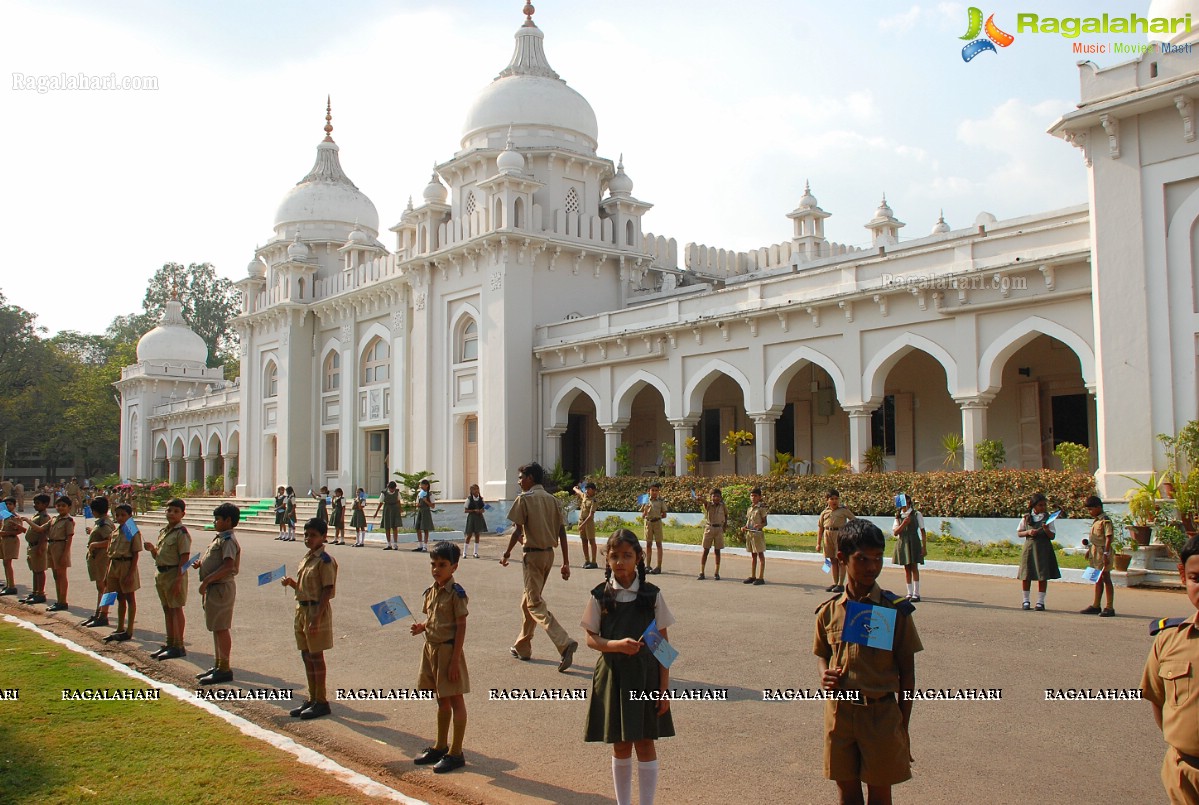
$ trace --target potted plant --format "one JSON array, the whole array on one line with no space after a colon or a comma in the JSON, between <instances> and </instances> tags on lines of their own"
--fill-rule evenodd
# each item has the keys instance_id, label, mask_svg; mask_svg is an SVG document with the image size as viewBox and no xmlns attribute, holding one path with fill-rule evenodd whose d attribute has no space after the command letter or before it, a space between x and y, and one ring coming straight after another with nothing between
<instances>
[{"instance_id":1,"label":"potted plant","mask_svg":"<svg viewBox=\"0 0 1199 805\"><path fill-rule=\"evenodd\" d=\"M1159 544L1167 545L1175 557L1180 556L1182 549L1188 538L1186 534L1177 522L1162 522L1156 528L1156 539Z\"/></svg>"},{"instance_id":2,"label":"potted plant","mask_svg":"<svg viewBox=\"0 0 1199 805\"><path fill-rule=\"evenodd\" d=\"M976 446L976 456L979 470L994 470L1000 468L1006 462L1006 453L1004 445L1001 441L993 439L986 439L979 442Z\"/></svg>"},{"instance_id":3,"label":"potted plant","mask_svg":"<svg viewBox=\"0 0 1199 805\"><path fill-rule=\"evenodd\" d=\"M1133 554L1139 549L1139 545L1135 539L1130 536L1131 517L1122 515L1117 515L1112 517L1114 529L1113 546L1113 559L1115 571L1125 572L1128 570Z\"/></svg>"},{"instance_id":4,"label":"potted plant","mask_svg":"<svg viewBox=\"0 0 1199 805\"><path fill-rule=\"evenodd\" d=\"M1157 502L1161 495L1160 480L1151 472L1147 481L1140 481L1129 476L1122 476L1134 482L1135 486L1127 492L1125 498L1128 503L1130 520L1129 531L1140 545L1148 545L1151 535L1151 528L1157 514Z\"/></svg>"},{"instance_id":5,"label":"potted plant","mask_svg":"<svg viewBox=\"0 0 1199 805\"><path fill-rule=\"evenodd\" d=\"M886 453L884 448L880 446L872 446L865 451L862 458L864 470L871 473L885 472L886 468Z\"/></svg>"},{"instance_id":6,"label":"potted plant","mask_svg":"<svg viewBox=\"0 0 1199 805\"><path fill-rule=\"evenodd\" d=\"M1166 498L1173 498L1175 494L1175 481L1178 475L1177 457L1179 448L1179 437L1161 433L1156 436L1157 440L1163 444L1168 468L1162 473L1160 484L1162 496Z\"/></svg>"},{"instance_id":7,"label":"potted plant","mask_svg":"<svg viewBox=\"0 0 1199 805\"><path fill-rule=\"evenodd\" d=\"M942 436L941 443L944 452L943 465L947 470L955 470L961 468L961 456L964 444L962 436L956 433L949 433Z\"/></svg>"},{"instance_id":8,"label":"potted plant","mask_svg":"<svg viewBox=\"0 0 1199 805\"><path fill-rule=\"evenodd\" d=\"M1086 446L1070 442L1061 442L1054 449L1053 454L1061 462L1063 471L1076 474L1089 474L1090 464L1090 450Z\"/></svg>"},{"instance_id":9,"label":"potted plant","mask_svg":"<svg viewBox=\"0 0 1199 805\"><path fill-rule=\"evenodd\" d=\"M1194 520L1195 514L1199 506L1199 469L1193 469L1184 476L1179 475L1176 482L1174 502L1184 531L1191 537L1197 532Z\"/></svg>"}]
</instances>

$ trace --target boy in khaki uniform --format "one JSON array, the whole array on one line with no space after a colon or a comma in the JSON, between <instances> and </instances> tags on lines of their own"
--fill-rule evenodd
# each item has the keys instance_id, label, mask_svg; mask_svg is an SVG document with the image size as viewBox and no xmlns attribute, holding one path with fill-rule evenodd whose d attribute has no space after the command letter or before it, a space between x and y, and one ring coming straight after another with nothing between
<instances>
[{"instance_id":1,"label":"boy in khaki uniform","mask_svg":"<svg viewBox=\"0 0 1199 805\"><path fill-rule=\"evenodd\" d=\"M191 541L190 534L181 522L185 512L185 502L180 499L173 499L167 503L166 512L167 525L160 529L158 542L144 544L158 566L155 585L163 610L166 623L166 644L150 655L152 659L161 660L185 657L184 638L185 622L184 607L186 603L188 582L185 570L190 557Z\"/></svg>"},{"instance_id":2,"label":"boy in khaki uniform","mask_svg":"<svg viewBox=\"0 0 1199 805\"><path fill-rule=\"evenodd\" d=\"M19 556L20 542L20 535L25 532L26 527L22 519L15 514L16 508L16 498L10 496L5 498L3 502L12 515L0 522L0 554L3 560L5 580L5 585L0 590L0 596L16 594L15 581L13 563Z\"/></svg>"},{"instance_id":3,"label":"boy in khaki uniform","mask_svg":"<svg viewBox=\"0 0 1199 805\"><path fill-rule=\"evenodd\" d=\"M855 520L841 529L838 557L847 568L846 591L830 599L817 608L813 652L817 656L822 690L857 691L858 701L825 701L824 773L827 778L837 782L842 803L863 803L861 784L866 783L868 802L891 803L890 787L911 778L909 727L912 703L901 694L915 689L914 654L923 648L911 616L916 607L905 599L883 590L875 583L882 569L885 538L877 526L867 520ZM864 602L897 611L891 650L842 641L848 601Z\"/></svg>"},{"instance_id":4,"label":"boy in khaki uniform","mask_svg":"<svg viewBox=\"0 0 1199 805\"><path fill-rule=\"evenodd\" d=\"M654 544L657 548L657 563L647 573L654 574L660 574L661 570L663 551L663 527L662 522L667 514L666 502L660 499L660 484L656 482L648 488L649 500L641 506L641 512L645 523L644 540L647 552L647 560L652 554Z\"/></svg>"},{"instance_id":5,"label":"boy in khaki uniform","mask_svg":"<svg viewBox=\"0 0 1199 805\"><path fill-rule=\"evenodd\" d=\"M106 590L106 582L109 568L108 547L115 529L113 521L108 518L109 502L104 496L92 499L91 507L96 519L93 526L85 528L85 532L88 537L87 554L88 577L95 583L97 594L96 612L81 624L87 627L105 627L109 626L108 615L108 607L100 605Z\"/></svg>"},{"instance_id":6,"label":"boy in khaki uniform","mask_svg":"<svg viewBox=\"0 0 1199 805\"><path fill-rule=\"evenodd\" d=\"M107 550L109 562L105 587L107 591L116 591L118 599L118 620L116 631L106 637L104 642L124 642L132 637L136 612L135 592L141 587L137 564L138 554L144 549L140 530L125 525L132 520L132 506L120 503L116 508L114 515L118 530L111 536Z\"/></svg>"},{"instance_id":7,"label":"boy in khaki uniform","mask_svg":"<svg viewBox=\"0 0 1199 805\"><path fill-rule=\"evenodd\" d=\"M597 510L597 504L595 498L597 487L594 482L588 482L581 488L576 486L573 491L579 497L579 514L578 529L585 561L582 565L583 569L598 569L594 518Z\"/></svg>"},{"instance_id":8,"label":"boy in khaki uniform","mask_svg":"<svg viewBox=\"0 0 1199 805\"><path fill-rule=\"evenodd\" d=\"M1102 573L1094 586L1094 596L1092 605L1080 611L1080 614L1097 614L1101 617L1114 617L1114 587L1110 576L1113 565L1113 552L1114 530L1111 518L1103 511L1102 500L1094 495L1087 498L1084 505L1093 518L1088 540L1083 541L1087 546L1087 558L1089 567L1100 569ZM1106 592L1107 607L1100 609L1101 593Z\"/></svg>"},{"instance_id":9,"label":"boy in khaki uniform","mask_svg":"<svg viewBox=\"0 0 1199 805\"><path fill-rule=\"evenodd\" d=\"M768 514L768 508L763 504L761 488L754 488L751 492L751 505L747 511L746 518L746 523L743 529L745 536L746 550L751 553L751 575L742 583L757 585L764 585L765 549L764 529L767 524Z\"/></svg>"},{"instance_id":10,"label":"boy in khaki uniform","mask_svg":"<svg viewBox=\"0 0 1199 805\"><path fill-rule=\"evenodd\" d=\"M332 614L330 602L336 591L337 562L323 549L327 533L327 522L314 518L304 525L304 541L308 551L301 562L296 579L285 577L281 585L295 589L296 606L294 622L295 639L305 665L309 699L304 704L290 711L290 716L308 720L327 715L331 712L326 693L326 666L323 653L333 646Z\"/></svg>"},{"instance_id":11,"label":"boy in khaki uniform","mask_svg":"<svg viewBox=\"0 0 1199 805\"><path fill-rule=\"evenodd\" d=\"M851 510L840 504L839 490L831 489L826 494L826 507L820 514L817 533L817 550L822 551L825 558L830 560L833 584L826 588L826 592L844 592L846 568L837 559L839 534L846 524L856 516Z\"/></svg>"},{"instance_id":12,"label":"boy in khaki uniform","mask_svg":"<svg viewBox=\"0 0 1199 805\"><path fill-rule=\"evenodd\" d=\"M724 532L728 522L728 511L723 501L722 493L719 488L713 488L710 494L710 500L701 502L705 514L702 542L701 570L697 580L704 580L706 565L710 549L715 548L715 569L714 578L720 581L720 573L721 552L724 547Z\"/></svg>"},{"instance_id":13,"label":"boy in khaki uniform","mask_svg":"<svg viewBox=\"0 0 1199 805\"><path fill-rule=\"evenodd\" d=\"M56 591L56 602L47 608L47 612L63 611L68 609L67 597L68 591L68 575L71 564L70 555L75 525L71 512L71 501L66 497L60 497L54 502L58 515L52 523L47 533L47 550L48 564L53 574Z\"/></svg>"},{"instance_id":14,"label":"boy in khaki uniform","mask_svg":"<svg viewBox=\"0 0 1199 805\"><path fill-rule=\"evenodd\" d=\"M469 676L463 654L468 606L467 591L454 582L453 575L459 565L460 551L456 544L440 540L430 550L431 571L434 582L424 593L423 611L427 616L426 623L414 623L410 630L412 635L424 633L426 638L417 685L419 690L433 690L438 698L437 741L413 761L418 765L434 764L434 773L444 773L466 765L462 748L467 716L463 695L469 692ZM448 742L452 717L453 742Z\"/></svg>"},{"instance_id":15,"label":"boy in khaki uniform","mask_svg":"<svg viewBox=\"0 0 1199 805\"><path fill-rule=\"evenodd\" d=\"M214 667L196 676L201 685L221 684L234 680L230 664L231 642L231 625L236 595L235 578L239 571L241 550L233 530L240 521L240 509L232 503L223 503L214 510L214 527L217 532L201 559L196 560L192 567L198 567L200 579L199 591L202 598L206 627L214 636Z\"/></svg>"},{"instance_id":16,"label":"boy in khaki uniform","mask_svg":"<svg viewBox=\"0 0 1199 805\"><path fill-rule=\"evenodd\" d=\"M1151 622L1150 633L1156 636L1145 665L1140 687L1144 699L1151 703L1154 716L1168 746L1161 769L1161 779L1170 803L1182 805L1199 802L1199 688L1194 679L1199 668L1199 612L1191 612L1190 617L1167 619ZM1180 553L1179 573L1191 606L1199 611L1199 538L1191 537L1184 545Z\"/></svg>"},{"instance_id":17,"label":"boy in khaki uniform","mask_svg":"<svg viewBox=\"0 0 1199 805\"><path fill-rule=\"evenodd\" d=\"M29 595L19 601L26 604L37 604L46 602L45 590L47 563L47 547L46 538L53 519L46 513L52 499L46 494L37 494L33 500L36 513L33 518L22 518L27 526L26 534L27 548L27 563L32 573L32 589Z\"/></svg>"}]
</instances>

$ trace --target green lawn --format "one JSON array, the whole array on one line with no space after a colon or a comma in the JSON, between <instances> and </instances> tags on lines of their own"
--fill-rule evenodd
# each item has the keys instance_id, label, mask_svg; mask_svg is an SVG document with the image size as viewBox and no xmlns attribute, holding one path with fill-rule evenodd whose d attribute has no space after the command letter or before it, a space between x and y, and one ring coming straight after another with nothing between
<instances>
[{"instance_id":1,"label":"green lawn","mask_svg":"<svg viewBox=\"0 0 1199 805\"><path fill-rule=\"evenodd\" d=\"M328 775L299 763L293 756L240 733L236 728L201 710L165 695L158 701L62 701L63 689L144 689L144 684L24 629L0 621L0 690L18 689L19 700L0 700L0 802L75 803L85 802L158 803L330 803L375 801Z\"/></svg>"}]
</instances>

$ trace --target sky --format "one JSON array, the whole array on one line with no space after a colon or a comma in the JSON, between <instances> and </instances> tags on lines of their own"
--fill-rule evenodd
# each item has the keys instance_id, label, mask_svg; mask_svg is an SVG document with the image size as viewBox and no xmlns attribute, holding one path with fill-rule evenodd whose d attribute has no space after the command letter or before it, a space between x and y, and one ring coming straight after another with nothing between
<instances>
[{"instance_id":1,"label":"sky","mask_svg":"<svg viewBox=\"0 0 1199 805\"><path fill-rule=\"evenodd\" d=\"M383 231L397 222L410 195L419 200L433 164L454 156L470 103L508 62L523 3L510 0L240 2L0 0L0 68L9 85L2 98L5 166L0 212L8 255L0 283L8 302L34 311L47 331L102 332L114 316L139 311L147 279L165 262L212 262L220 275L241 279L257 245L270 239L275 209L286 192L309 171L323 133L326 94L332 96L334 135L346 173L377 206ZM968 227L983 210L1004 219L1087 202L1087 177L1081 152L1044 132L1078 101L1078 59L1071 42L1145 42L1144 35L1017 34L1012 45L963 61L968 3L843 3L689 0L540 1L535 16L552 67L590 102L599 120L600 155L623 159L637 198L653 204L644 229L685 242L743 250L785 241L806 179L826 212L826 236L854 246L869 243L865 227L883 195L905 226L900 240L927 236L942 209L951 228ZM1147 14L1148 3L1042 1L980 9L1014 35L1017 11L1060 17ZM154 77L157 90L27 90L31 76ZM1086 56L1106 67L1128 56Z\"/></svg>"}]
</instances>

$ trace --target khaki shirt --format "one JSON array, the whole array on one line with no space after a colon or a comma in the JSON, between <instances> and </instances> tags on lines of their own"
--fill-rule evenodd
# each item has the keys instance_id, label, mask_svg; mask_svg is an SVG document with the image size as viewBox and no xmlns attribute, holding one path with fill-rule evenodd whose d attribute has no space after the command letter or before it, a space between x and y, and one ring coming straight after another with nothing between
<instances>
[{"instance_id":1,"label":"khaki shirt","mask_svg":"<svg viewBox=\"0 0 1199 805\"><path fill-rule=\"evenodd\" d=\"M36 548L46 543L47 532L39 529L51 522L51 517L45 512L38 512L30 519L33 527L28 528L26 534L26 539L30 548ZM35 527L40 530L35 531Z\"/></svg>"},{"instance_id":2,"label":"khaki shirt","mask_svg":"<svg viewBox=\"0 0 1199 805\"><path fill-rule=\"evenodd\" d=\"M1195 682L1199 674L1199 628L1196 623L1199 615L1196 611L1180 625L1165 628L1157 634L1145 665L1140 687L1144 698L1162 708L1162 730L1165 741L1181 753L1189 755L1199 755L1199 685Z\"/></svg>"},{"instance_id":3,"label":"khaki shirt","mask_svg":"<svg viewBox=\"0 0 1199 805\"><path fill-rule=\"evenodd\" d=\"M218 533L210 543L204 554L198 571L200 579L203 580L219 570L227 558L234 560L232 573L214 583L219 584L232 582L239 571L241 549L233 530Z\"/></svg>"},{"instance_id":4,"label":"khaki shirt","mask_svg":"<svg viewBox=\"0 0 1199 805\"><path fill-rule=\"evenodd\" d=\"M24 529L24 525L20 519L16 516L12 516L0 522L0 536L11 538L18 538Z\"/></svg>"},{"instance_id":5,"label":"khaki shirt","mask_svg":"<svg viewBox=\"0 0 1199 805\"><path fill-rule=\"evenodd\" d=\"M705 514L704 523L709 526L720 528L727 527L728 523L728 513L727 506L723 503L712 504L711 502L703 502L703 506Z\"/></svg>"},{"instance_id":6,"label":"khaki shirt","mask_svg":"<svg viewBox=\"0 0 1199 805\"><path fill-rule=\"evenodd\" d=\"M646 522L657 521L661 521L667 515L667 507L665 501L660 498L658 499L651 499L641 507L642 514Z\"/></svg>"},{"instance_id":7,"label":"khaki shirt","mask_svg":"<svg viewBox=\"0 0 1199 805\"><path fill-rule=\"evenodd\" d=\"M132 539L127 538L122 529L117 528L112 534L107 551L108 556L110 560L132 558L134 554L144 549L140 530L134 532Z\"/></svg>"},{"instance_id":8,"label":"khaki shirt","mask_svg":"<svg viewBox=\"0 0 1199 805\"><path fill-rule=\"evenodd\" d=\"M899 676L900 660L905 657L909 659L923 648L911 615L897 614L892 651L841 641L841 634L845 623L846 601L851 600L847 591L827 601L817 609L813 653L827 661L830 668L839 667L844 669L838 689L862 691L864 695L872 696L899 691ZM882 595L882 589L875 583L863 601L895 609Z\"/></svg>"},{"instance_id":9,"label":"khaki shirt","mask_svg":"<svg viewBox=\"0 0 1199 805\"><path fill-rule=\"evenodd\" d=\"M541 549L552 548L558 543L560 530L564 525L564 516L557 499L547 492L542 485L534 485L530 490L521 494L514 500L507 518L516 525L522 526L527 548Z\"/></svg>"},{"instance_id":10,"label":"khaki shirt","mask_svg":"<svg viewBox=\"0 0 1199 805\"><path fill-rule=\"evenodd\" d=\"M746 520L746 529L752 531L762 531L767 523L768 509L763 503L755 506L751 505L747 511Z\"/></svg>"},{"instance_id":11,"label":"khaki shirt","mask_svg":"<svg viewBox=\"0 0 1199 805\"><path fill-rule=\"evenodd\" d=\"M158 553L155 559L156 564L160 566L173 566L178 567L185 558L190 556L191 544L190 534L184 525L172 526L168 524L160 530L158 542Z\"/></svg>"},{"instance_id":12,"label":"khaki shirt","mask_svg":"<svg viewBox=\"0 0 1199 805\"><path fill-rule=\"evenodd\" d=\"M96 520L88 539L89 549L88 553L89 557L99 555L99 553L92 550L90 546L96 543L111 542L114 536L120 536L116 532L115 524L110 520L106 518Z\"/></svg>"},{"instance_id":13,"label":"khaki shirt","mask_svg":"<svg viewBox=\"0 0 1199 805\"><path fill-rule=\"evenodd\" d=\"M61 515L55 518L51 526L47 535L48 542L65 542L74 535L74 520L69 514L67 515Z\"/></svg>"},{"instance_id":14,"label":"khaki shirt","mask_svg":"<svg viewBox=\"0 0 1199 805\"><path fill-rule=\"evenodd\" d=\"M449 643L455 639L458 619L468 616L468 598L465 590L453 581L452 576L443 588L435 584L425 590L423 611L427 616L425 633L426 641L431 644Z\"/></svg>"},{"instance_id":15,"label":"khaki shirt","mask_svg":"<svg viewBox=\"0 0 1199 805\"><path fill-rule=\"evenodd\" d=\"M839 531L849 520L854 519L855 515L846 506L841 506L836 509L831 509L827 507L821 512L817 527L822 527L827 530Z\"/></svg>"},{"instance_id":16,"label":"khaki shirt","mask_svg":"<svg viewBox=\"0 0 1199 805\"><path fill-rule=\"evenodd\" d=\"M335 595L335 591L337 571L337 563L328 553L322 550L319 554L307 553L302 561L297 574L295 596L297 601L319 602L324 588L329 587L334 589L328 598L332 599Z\"/></svg>"},{"instance_id":17,"label":"khaki shirt","mask_svg":"<svg viewBox=\"0 0 1199 805\"><path fill-rule=\"evenodd\" d=\"M596 498L584 496L580 499L579 510L579 520L580 524L584 524L589 518L594 516L597 508Z\"/></svg>"}]
</instances>

